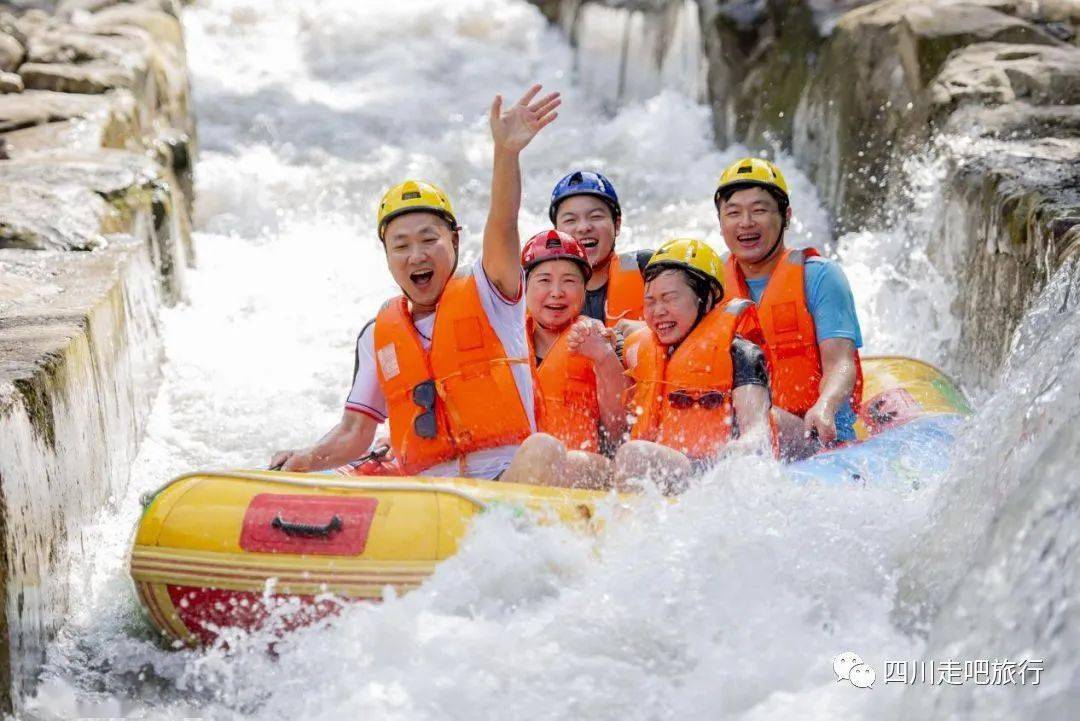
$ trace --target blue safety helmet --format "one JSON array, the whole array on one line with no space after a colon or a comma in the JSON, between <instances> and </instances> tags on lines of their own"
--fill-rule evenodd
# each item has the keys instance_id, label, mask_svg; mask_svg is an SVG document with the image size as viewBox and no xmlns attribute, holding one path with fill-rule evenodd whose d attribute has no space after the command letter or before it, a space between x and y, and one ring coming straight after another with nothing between
<instances>
[{"instance_id":1,"label":"blue safety helmet","mask_svg":"<svg viewBox=\"0 0 1080 721\"><path fill-rule=\"evenodd\" d=\"M610 206L614 219L618 220L621 216L621 209L618 197L613 185L605 176L599 173L578 170L571 173L562 178L555 186L553 190L549 207L549 216L554 226L558 206L562 201L570 197L580 195L592 195L602 198Z\"/></svg>"}]
</instances>

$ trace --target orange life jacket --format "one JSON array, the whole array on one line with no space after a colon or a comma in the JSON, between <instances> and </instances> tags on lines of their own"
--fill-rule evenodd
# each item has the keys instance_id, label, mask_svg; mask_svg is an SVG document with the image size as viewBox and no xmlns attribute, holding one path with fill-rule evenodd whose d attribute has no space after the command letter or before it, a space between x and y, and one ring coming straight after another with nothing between
<instances>
[{"instance_id":1,"label":"orange life jacket","mask_svg":"<svg viewBox=\"0 0 1080 721\"><path fill-rule=\"evenodd\" d=\"M570 450L583 450L595 453L600 453L600 413L596 390L596 379L592 360L568 350L566 331L558 337L541 364L537 368L533 348L533 321L530 317L527 321L527 333L533 365L537 423L538 429L559 439Z\"/></svg>"},{"instance_id":2,"label":"orange life jacket","mask_svg":"<svg viewBox=\"0 0 1080 721\"><path fill-rule=\"evenodd\" d=\"M676 449L694 459L705 460L715 457L731 439L734 416L732 401L733 370L731 347L737 333L750 339L758 334L758 323L752 301L737 300L718 306L708 313L670 356L667 348L659 343L650 328L639 329L627 339L624 354L629 372L636 382L630 410L638 415L631 429L631 438L649 440ZM721 392L724 396L722 404L715 408L703 408L698 402L686 409L674 408L668 395L674 391L684 391L696 398L707 392Z\"/></svg>"},{"instance_id":3,"label":"orange life jacket","mask_svg":"<svg viewBox=\"0 0 1080 721\"><path fill-rule=\"evenodd\" d=\"M374 343L379 383L387 401L391 444L394 457L405 475L417 473L437 464L457 458L464 468L466 453L521 442L532 430L510 366L515 363L528 363L526 358L508 358L501 342L488 321L472 275L460 275L449 280L437 305L430 352L425 351L409 312L407 300L402 296L387 301L375 319ZM438 428L434 438L424 438L415 432L414 422L426 410L412 400L415 386L433 379L437 393L434 409Z\"/></svg>"},{"instance_id":4,"label":"orange life jacket","mask_svg":"<svg viewBox=\"0 0 1080 721\"><path fill-rule=\"evenodd\" d=\"M620 320L642 320L643 314L644 280L638 264L636 252L632 251L615 255L609 264L605 313L605 322L608 327L612 327Z\"/></svg>"},{"instance_id":5,"label":"orange life jacket","mask_svg":"<svg viewBox=\"0 0 1080 721\"><path fill-rule=\"evenodd\" d=\"M813 248L794 250L784 248L779 262L769 278L758 305L758 314L772 365L770 380L773 404L801 417L818 401L823 372L813 318L809 310L805 290L805 259L819 255ZM725 301L735 298L752 299L744 274L733 255L729 255L725 267ZM855 350L856 381L851 398L853 410L858 412L863 386L860 354Z\"/></svg>"}]
</instances>

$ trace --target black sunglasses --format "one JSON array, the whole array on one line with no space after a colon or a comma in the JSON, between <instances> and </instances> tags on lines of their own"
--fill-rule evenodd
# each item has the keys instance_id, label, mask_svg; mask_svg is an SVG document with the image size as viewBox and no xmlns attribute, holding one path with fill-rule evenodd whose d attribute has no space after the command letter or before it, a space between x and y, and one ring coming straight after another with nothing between
<instances>
[{"instance_id":1,"label":"black sunglasses","mask_svg":"<svg viewBox=\"0 0 1080 721\"><path fill-rule=\"evenodd\" d=\"M437 418L434 410L437 397L435 381L430 379L417 384L412 390L412 399L415 404L424 409L422 413L415 417L413 424L415 433L421 438L432 439L437 436Z\"/></svg>"},{"instance_id":2,"label":"black sunglasses","mask_svg":"<svg viewBox=\"0 0 1080 721\"><path fill-rule=\"evenodd\" d=\"M712 410L721 407L725 401L725 396L722 392L716 391L708 391L696 396L685 390L678 390L669 392L668 399L673 408L681 410L689 409L696 404L707 410Z\"/></svg>"}]
</instances>

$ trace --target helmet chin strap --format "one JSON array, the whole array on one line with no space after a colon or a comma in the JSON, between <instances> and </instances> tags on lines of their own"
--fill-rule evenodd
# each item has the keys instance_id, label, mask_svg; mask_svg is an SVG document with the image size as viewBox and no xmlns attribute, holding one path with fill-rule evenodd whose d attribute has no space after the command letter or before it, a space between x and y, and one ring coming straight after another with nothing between
<instances>
[{"instance_id":1,"label":"helmet chin strap","mask_svg":"<svg viewBox=\"0 0 1080 721\"><path fill-rule=\"evenodd\" d=\"M696 328L697 326L704 317L716 307L716 303L713 299L711 288L709 291L709 297L699 297L698 311L696 320L693 327Z\"/></svg>"},{"instance_id":2,"label":"helmet chin strap","mask_svg":"<svg viewBox=\"0 0 1080 721\"><path fill-rule=\"evenodd\" d=\"M604 259L599 263L593 266L594 271L608 268L613 260L615 254L615 250L618 234L618 227L616 227L610 248ZM613 218L616 218L614 209L612 209Z\"/></svg>"},{"instance_id":3,"label":"helmet chin strap","mask_svg":"<svg viewBox=\"0 0 1080 721\"><path fill-rule=\"evenodd\" d=\"M607 268L611 263L615 254L615 245L613 241L611 248L608 253L602 261L592 266L594 275L596 271Z\"/></svg>"},{"instance_id":4,"label":"helmet chin strap","mask_svg":"<svg viewBox=\"0 0 1080 721\"><path fill-rule=\"evenodd\" d=\"M764 263L771 259L781 246L784 238L786 227L786 218L782 225L781 230L775 243L766 254L758 261L755 263Z\"/></svg>"}]
</instances>

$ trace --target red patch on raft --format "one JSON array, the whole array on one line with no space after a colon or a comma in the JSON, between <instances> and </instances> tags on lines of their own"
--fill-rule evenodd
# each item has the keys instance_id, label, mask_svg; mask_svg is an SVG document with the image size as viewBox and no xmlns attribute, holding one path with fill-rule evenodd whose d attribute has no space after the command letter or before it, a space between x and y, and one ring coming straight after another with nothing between
<instances>
[{"instance_id":1,"label":"red patch on raft","mask_svg":"<svg viewBox=\"0 0 1080 721\"><path fill-rule=\"evenodd\" d=\"M253 498L245 513L240 541L241 548L249 552L259 552L319 555L356 556L363 553L378 502L376 498L355 498L293 494L259 494Z\"/></svg>"}]
</instances>

